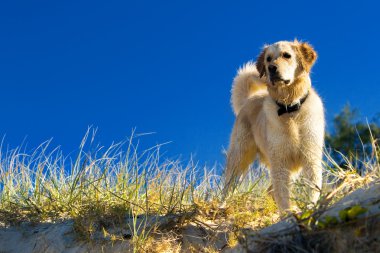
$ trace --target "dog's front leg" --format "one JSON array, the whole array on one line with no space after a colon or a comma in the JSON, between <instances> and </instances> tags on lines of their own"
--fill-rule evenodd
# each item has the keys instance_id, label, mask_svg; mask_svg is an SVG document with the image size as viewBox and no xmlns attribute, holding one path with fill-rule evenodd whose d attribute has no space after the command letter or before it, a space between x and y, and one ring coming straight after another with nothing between
<instances>
[{"instance_id":1,"label":"dog's front leg","mask_svg":"<svg viewBox=\"0 0 380 253\"><path fill-rule=\"evenodd\" d=\"M322 186L322 168L321 161L310 161L303 169L301 175L302 177L305 181L308 188L310 194L310 198L309 198L314 204L318 201L320 194Z\"/></svg>"},{"instance_id":2,"label":"dog's front leg","mask_svg":"<svg viewBox=\"0 0 380 253\"><path fill-rule=\"evenodd\" d=\"M285 166L281 165L276 165L271 168L270 173L272 183L273 187L273 195L276 202L280 211L285 211L290 209L290 187L291 177L290 172Z\"/></svg>"},{"instance_id":3,"label":"dog's front leg","mask_svg":"<svg viewBox=\"0 0 380 253\"><path fill-rule=\"evenodd\" d=\"M308 194L309 194L309 200L315 204L319 198L322 186L322 170L323 142L318 139L314 138L309 140L305 142L303 149L303 168L301 172L301 179L304 180ZM323 140L323 135L319 138Z\"/></svg>"}]
</instances>

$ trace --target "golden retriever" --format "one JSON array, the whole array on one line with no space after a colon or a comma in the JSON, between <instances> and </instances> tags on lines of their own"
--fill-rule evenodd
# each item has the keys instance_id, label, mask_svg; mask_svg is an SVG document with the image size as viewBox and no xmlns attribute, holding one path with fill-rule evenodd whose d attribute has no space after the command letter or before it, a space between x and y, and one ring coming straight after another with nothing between
<instances>
[{"instance_id":1,"label":"golden retriever","mask_svg":"<svg viewBox=\"0 0 380 253\"><path fill-rule=\"evenodd\" d=\"M269 169L273 190L273 195L280 211L290 210L290 187L293 176L299 174L308 182L310 193L310 200L314 202L318 201L322 180L322 158L325 124L323 103L318 95L311 85L310 70L318 56L310 44L296 41L281 41L265 47L258 58L256 63L249 62L239 69L233 82L231 102L236 118L232 132L227 155L225 195L232 189L256 157Z\"/></svg>"}]
</instances>

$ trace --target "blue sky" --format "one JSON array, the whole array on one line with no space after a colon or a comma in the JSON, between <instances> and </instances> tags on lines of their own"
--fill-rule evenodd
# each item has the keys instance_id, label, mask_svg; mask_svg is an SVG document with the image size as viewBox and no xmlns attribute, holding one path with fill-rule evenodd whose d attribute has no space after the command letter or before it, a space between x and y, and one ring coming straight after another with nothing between
<instances>
[{"instance_id":1,"label":"blue sky","mask_svg":"<svg viewBox=\"0 0 380 253\"><path fill-rule=\"evenodd\" d=\"M379 69L380 18L378 12L380 5L377 1L311 1L126 1L22 1L0 1L0 106L1 110L0 135L6 135L5 143L14 148L26 138L29 147L35 147L43 141L52 138L55 146L60 145L66 154L76 149L89 124L98 127L98 142L104 145L125 139L136 126L138 132L157 132L143 140L145 147L172 140L164 149L168 157L182 156L185 161L193 152L196 160L210 165L216 162L223 163L222 147L228 147L228 141L234 118L229 102L231 81L240 65L258 55L263 44L297 38L311 42L320 55L312 74L313 84L323 99L326 107L326 115L329 120L348 102L361 111L362 115L371 118L379 109L380 80Z\"/></svg>"}]
</instances>

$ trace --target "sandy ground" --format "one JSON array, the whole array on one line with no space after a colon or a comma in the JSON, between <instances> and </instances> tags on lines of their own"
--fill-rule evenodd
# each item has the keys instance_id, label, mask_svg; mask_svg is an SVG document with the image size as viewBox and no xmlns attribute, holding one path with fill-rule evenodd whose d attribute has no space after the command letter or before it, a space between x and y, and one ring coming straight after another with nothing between
<instances>
[{"instance_id":1,"label":"sandy ground","mask_svg":"<svg viewBox=\"0 0 380 253\"><path fill-rule=\"evenodd\" d=\"M113 245L109 244L95 243L87 243L76 240L76 237L72 227L73 223L72 221L63 221L65 222L40 224L37 225L23 224L21 226L5 228L0 228L0 252L10 252L20 253L22 252L27 253L31 252L35 253L40 252L68 252L72 253L77 252L125 252L129 247L128 241L119 242Z\"/></svg>"}]
</instances>

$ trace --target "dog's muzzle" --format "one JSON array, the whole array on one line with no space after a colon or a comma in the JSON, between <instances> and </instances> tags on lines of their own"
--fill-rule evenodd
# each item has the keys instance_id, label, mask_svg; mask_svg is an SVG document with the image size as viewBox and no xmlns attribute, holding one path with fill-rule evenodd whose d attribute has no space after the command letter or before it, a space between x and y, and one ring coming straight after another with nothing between
<instances>
[{"instance_id":1,"label":"dog's muzzle","mask_svg":"<svg viewBox=\"0 0 380 253\"><path fill-rule=\"evenodd\" d=\"M286 80L282 78L278 71L277 66L273 65L269 65L268 68L270 79L271 82L274 86L277 83L282 82L287 85L288 84L290 83L290 80Z\"/></svg>"}]
</instances>

